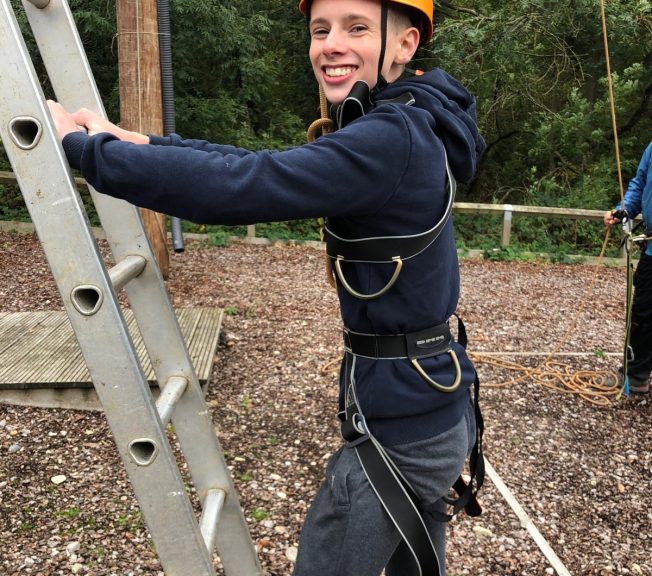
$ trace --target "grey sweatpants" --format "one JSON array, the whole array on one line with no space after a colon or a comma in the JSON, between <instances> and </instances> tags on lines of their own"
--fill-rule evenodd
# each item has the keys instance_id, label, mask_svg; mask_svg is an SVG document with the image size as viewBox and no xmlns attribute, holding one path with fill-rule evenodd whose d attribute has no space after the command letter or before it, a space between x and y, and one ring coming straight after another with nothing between
<instances>
[{"instance_id":1,"label":"grey sweatpants","mask_svg":"<svg viewBox=\"0 0 652 576\"><path fill-rule=\"evenodd\" d=\"M298 556L293 576L379 576L384 568L387 576L411 576L417 573L409 550L401 541L399 534L370 485L360 465L354 449L344 445L330 459L326 468L325 479L308 512L300 538ZM459 476L465 460L475 441L475 423L472 404L460 422L448 431L431 438L408 444L385 448L387 452L425 504L436 504L443 511L442 497L448 494L449 489ZM445 545L447 524L425 517L426 522L445 576Z\"/></svg>"}]
</instances>

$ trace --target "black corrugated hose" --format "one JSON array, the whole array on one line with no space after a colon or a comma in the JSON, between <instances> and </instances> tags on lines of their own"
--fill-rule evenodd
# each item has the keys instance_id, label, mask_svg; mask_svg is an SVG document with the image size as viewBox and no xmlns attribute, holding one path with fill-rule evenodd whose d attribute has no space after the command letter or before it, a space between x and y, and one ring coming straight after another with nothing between
<instances>
[{"instance_id":1,"label":"black corrugated hose","mask_svg":"<svg viewBox=\"0 0 652 576\"><path fill-rule=\"evenodd\" d=\"M157 0L161 80L163 123L164 136L168 136L175 131L175 113L173 79L170 23L169 8L169 0ZM184 252L184 244L181 220L176 217L172 217L171 224L174 252Z\"/></svg>"}]
</instances>

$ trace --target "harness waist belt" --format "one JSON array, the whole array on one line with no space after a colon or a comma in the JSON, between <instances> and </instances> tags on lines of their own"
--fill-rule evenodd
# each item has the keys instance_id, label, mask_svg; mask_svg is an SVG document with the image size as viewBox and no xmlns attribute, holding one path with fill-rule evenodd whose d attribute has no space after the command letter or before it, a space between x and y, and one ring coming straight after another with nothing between
<instances>
[{"instance_id":1,"label":"harness waist belt","mask_svg":"<svg viewBox=\"0 0 652 576\"><path fill-rule=\"evenodd\" d=\"M354 355L378 359L415 359L431 357L447 352L453 340L448 323L448 322L417 332L395 335L383 335L359 333L344 328L343 334L345 349Z\"/></svg>"}]
</instances>

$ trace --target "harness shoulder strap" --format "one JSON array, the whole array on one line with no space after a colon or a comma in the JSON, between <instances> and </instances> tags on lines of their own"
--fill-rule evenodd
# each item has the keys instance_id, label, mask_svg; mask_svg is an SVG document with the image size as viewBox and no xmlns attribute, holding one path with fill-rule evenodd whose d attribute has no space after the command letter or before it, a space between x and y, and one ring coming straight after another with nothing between
<instances>
[{"instance_id":1,"label":"harness shoulder strap","mask_svg":"<svg viewBox=\"0 0 652 576\"><path fill-rule=\"evenodd\" d=\"M406 260L419 254L434 242L441 233L448 221L452 212L456 189L456 183L452 175L447 160L446 167L448 200L445 210L438 222L430 229L418 234L396 236L372 237L357 239L346 239L338 235L329 227L327 222L324 228L324 239L326 243L327 254L332 258L352 262L383 263L391 263L397 259Z\"/></svg>"}]
</instances>

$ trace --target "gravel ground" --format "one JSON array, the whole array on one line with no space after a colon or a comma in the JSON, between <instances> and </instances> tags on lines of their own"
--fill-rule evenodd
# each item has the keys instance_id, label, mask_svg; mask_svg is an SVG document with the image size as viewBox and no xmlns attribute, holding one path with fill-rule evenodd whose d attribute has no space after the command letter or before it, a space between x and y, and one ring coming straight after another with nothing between
<instances>
[{"instance_id":1,"label":"gravel ground","mask_svg":"<svg viewBox=\"0 0 652 576\"><path fill-rule=\"evenodd\" d=\"M486 457L572 575L652 574L652 498L650 494L652 402L645 396L616 401L614 396L569 393L572 375L596 384L619 364L617 356L623 336L624 269L602 268L589 295L594 273L593 267L463 260L460 308L483 383ZM336 295L325 284L322 252L307 247L234 245L222 249L190 241L184 254L172 256L170 290L175 307L217 306L228 310L207 398L263 564L269 575L289 575L303 517L322 476L324 462L340 443L336 418L336 373L330 368L341 352ZM102 413L0 406L0 574L162 575L162 571ZM480 497L485 511L480 518L457 517L450 526L449 575L545 575L554 573L541 551L489 478ZM0 233L0 311L27 311L63 308L39 245L33 236ZM510 352L522 371L508 370L480 352ZM573 352L553 358L564 365L539 368L548 351ZM59 474L67 479L57 486L51 479ZM606 397L604 407L590 401Z\"/></svg>"}]
</instances>

